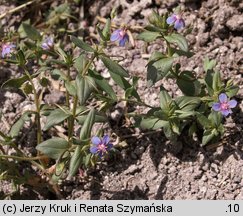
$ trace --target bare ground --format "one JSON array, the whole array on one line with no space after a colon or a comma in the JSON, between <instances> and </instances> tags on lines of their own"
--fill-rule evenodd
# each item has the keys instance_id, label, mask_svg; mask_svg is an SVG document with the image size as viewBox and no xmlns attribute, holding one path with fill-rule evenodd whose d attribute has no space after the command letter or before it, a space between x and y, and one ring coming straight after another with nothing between
<instances>
[{"instance_id":1,"label":"bare ground","mask_svg":"<svg viewBox=\"0 0 243 216\"><path fill-rule=\"evenodd\" d=\"M145 131L143 136L141 130L126 128L123 120L113 126L113 131L122 136L128 145L124 148L118 148L118 152L114 157L99 165L94 169L88 170L82 177L78 176L72 179L61 182L61 193L65 199L243 199L243 153L242 130L243 116L242 112L243 106L242 102L243 94L242 64L243 42L242 38L243 28L243 4L237 0L213 0L201 1L183 0L179 1L171 0L163 1L157 0L153 1L147 0L123 0L119 1L112 0L108 1L88 1L84 9L87 25L87 33L94 33L95 15L107 17L113 6L118 6L118 16L115 21L119 24L124 23L135 25L143 25L147 24L146 17L150 14L152 9L158 9L161 13L170 10L180 2L185 11L184 16L187 26L193 25L193 31L187 35L191 48L196 54L191 58L182 61L183 68L193 70L199 75L203 74L202 61L206 57L217 59L217 69L221 72L225 79L233 78L235 83L240 86L240 90L236 98L239 103L233 115L225 121L226 132L224 138L216 145L205 148L201 147L199 142L182 138L176 147L170 144L161 132L149 134ZM160 82L154 88L146 88L146 61L143 57L144 51L144 43L137 40L135 48L130 45L125 48L113 46L108 50L111 55L122 55L126 59L121 63L132 74L140 77L138 88L142 99L148 104L157 105ZM8 131L7 123L11 124L20 113L32 105L19 91L11 92L0 89L0 103L5 121L0 122L0 129ZM22 186L21 193L16 197L22 199L33 197L33 199L56 199L55 195L50 192L27 186ZM0 64L0 75L1 83L5 81L8 77L16 75L16 71ZM163 81L164 86L175 95L181 94L172 81ZM47 100L58 101L62 100L63 95L59 92L51 92L46 95ZM29 130L23 143L23 148L31 149L31 139L33 139L33 132ZM11 191L9 183L1 181L0 190L4 193ZM163 50L163 44L153 44L148 47L148 54L153 50ZM118 104L114 110L114 112L122 115L122 104ZM12 5L0 4L0 12L9 9ZM6 27L11 24L9 16L2 21ZM107 74L102 65L98 61L97 66L102 73ZM136 107L142 112L147 111L142 107ZM129 136L136 133L136 137Z\"/></svg>"}]
</instances>

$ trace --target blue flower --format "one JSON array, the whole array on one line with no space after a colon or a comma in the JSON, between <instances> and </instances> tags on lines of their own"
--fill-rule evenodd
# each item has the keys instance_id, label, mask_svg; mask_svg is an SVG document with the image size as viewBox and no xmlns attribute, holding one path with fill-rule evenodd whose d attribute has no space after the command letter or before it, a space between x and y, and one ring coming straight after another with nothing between
<instances>
[{"instance_id":1,"label":"blue flower","mask_svg":"<svg viewBox=\"0 0 243 216\"><path fill-rule=\"evenodd\" d=\"M172 14L172 15L168 17L166 21L168 23L166 24L173 25L175 26L173 27L177 30L181 29L181 28L185 27L185 23L183 19L182 19L180 15L174 14Z\"/></svg>"},{"instance_id":2,"label":"blue flower","mask_svg":"<svg viewBox=\"0 0 243 216\"><path fill-rule=\"evenodd\" d=\"M120 46L124 47L127 41L129 41L129 39L128 34L127 34L125 29L117 29L119 30L115 30L111 35L110 39L112 42L117 41L119 41L119 46Z\"/></svg>"},{"instance_id":3,"label":"blue flower","mask_svg":"<svg viewBox=\"0 0 243 216\"><path fill-rule=\"evenodd\" d=\"M107 153L113 146L114 145L110 143L110 139L108 135L105 135L101 140L100 138L96 136L92 137L91 141L93 145L90 148L90 152L93 154L98 154L99 157L102 157L107 154Z\"/></svg>"},{"instance_id":4,"label":"blue flower","mask_svg":"<svg viewBox=\"0 0 243 216\"><path fill-rule=\"evenodd\" d=\"M2 44L2 58L6 57L4 56L8 56L13 52L13 48L17 47L16 46L12 44Z\"/></svg>"},{"instance_id":5,"label":"blue flower","mask_svg":"<svg viewBox=\"0 0 243 216\"><path fill-rule=\"evenodd\" d=\"M54 45L54 41L52 37L48 37L42 42L41 46L44 50L48 50L52 49Z\"/></svg>"},{"instance_id":6,"label":"blue flower","mask_svg":"<svg viewBox=\"0 0 243 216\"><path fill-rule=\"evenodd\" d=\"M227 95L225 93L221 93L219 96L219 102L215 103L212 105L212 109L215 111L219 111L223 114L221 115L227 116L232 113L231 107L232 108L236 107L237 103L237 101L235 100L230 100L228 101Z\"/></svg>"}]
</instances>

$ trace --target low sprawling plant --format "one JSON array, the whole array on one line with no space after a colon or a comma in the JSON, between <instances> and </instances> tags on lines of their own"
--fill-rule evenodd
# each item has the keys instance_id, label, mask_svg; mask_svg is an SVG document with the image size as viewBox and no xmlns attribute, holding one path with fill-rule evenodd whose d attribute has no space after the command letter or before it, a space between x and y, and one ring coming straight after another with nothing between
<instances>
[{"instance_id":1,"label":"low sprawling plant","mask_svg":"<svg viewBox=\"0 0 243 216\"><path fill-rule=\"evenodd\" d=\"M70 34L70 41L75 45L67 50L64 44L53 35L42 34L27 22L22 23L18 30L18 36L9 37L10 33L3 39L2 48L2 59L5 64L14 64L18 66L18 77L6 81L1 87L6 88L16 88L21 90L27 98L32 99L36 109L25 111L15 123L7 134L0 132L1 139L0 152L0 163L1 179L12 179L17 183L25 183L29 177L30 173L23 176L16 161L28 161L40 170L54 186L59 179L74 176L80 168L84 169L95 164L114 151L114 147L108 135L103 133L102 126L95 134L91 134L93 125L98 122L108 123L107 111L113 107L115 103L122 101L147 107L151 109L146 114L134 116L137 127L154 130L162 128L165 135L172 142L176 142L180 135L190 136L202 133L202 145L215 142L222 137L224 130L223 124L224 118L232 113L231 108L235 107L238 102L229 99L238 92L238 87L230 80L225 84L221 78L220 72L213 69L217 61L205 59L204 64L204 75L200 78L194 71L182 70L179 63L181 55L190 58L193 54L189 49L188 44L184 36L177 32L185 27L185 23L178 8L172 15L165 14L162 16L155 12L149 17L149 25L142 30L137 39L145 41L146 43L162 41L164 50L151 53L147 66L147 77L148 87L152 87L157 82L163 79L173 79L183 95L175 98L161 85L159 96L160 100L160 107L154 107L143 102L136 90L138 78L127 72L118 62L119 56L110 56L106 48L113 42L117 42L120 47L133 40L131 32L135 29L131 26L122 26L118 28L108 18L102 29L102 23L96 27L99 37L97 43L90 44L89 42ZM32 157L23 152L17 142L23 128L28 121L30 127L35 125L36 131L36 155ZM55 81L66 94L65 104L46 105L42 99L45 92ZM102 61L114 82L124 90L123 96L118 96L106 79L97 70L94 63L98 60ZM57 130L60 125L66 129L66 133L61 133ZM79 55L74 54L76 49L80 49ZM10 155L8 149L14 149ZM80 130L75 129L75 126L80 126ZM113 18L114 11L110 17ZM51 21L50 25L54 25Z\"/></svg>"}]
</instances>

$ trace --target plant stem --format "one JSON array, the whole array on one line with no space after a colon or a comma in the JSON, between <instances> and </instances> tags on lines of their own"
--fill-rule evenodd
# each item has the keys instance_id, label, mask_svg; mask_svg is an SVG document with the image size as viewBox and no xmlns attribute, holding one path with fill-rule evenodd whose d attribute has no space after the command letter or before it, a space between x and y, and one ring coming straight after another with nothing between
<instances>
[{"instance_id":1,"label":"plant stem","mask_svg":"<svg viewBox=\"0 0 243 216\"><path fill-rule=\"evenodd\" d=\"M166 42L167 48L167 55L168 57L172 57L172 52L170 44L167 40ZM178 77L178 76L173 70L172 68L170 71L171 75L172 73L177 79Z\"/></svg>"},{"instance_id":2,"label":"plant stem","mask_svg":"<svg viewBox=\"0 0 243 216\"><path fill-rule=\"evenodd\" d=\"M68 130L69 137L68 138L69 142L69 146L70 146L73 144L69 141L71 141L72 135L74 128L74 124L76 116L76 112L78 101L78 99L77 94L74 99L74 103L72 112L72 116L68 119L70 119L70 122Z\"/></svg>"},{"instance_id":3,"label":"plant stem","mask_svg":"<svg viewBox=\"0 0 243 216\"><path fill-rule=\"evenodd\" d=\"M31 75L29 73L25 67L24 69L25 73L27 76L33 88L34 100L36 108L36 116L37 132L37 146L40 142L41 144L41 132L40 115L40 107L39 98L33 82L32 79Z\"/></svg>"},{"instance_id":4,"label":"plant stem","mask_svg":"<svg viewBox=\"0 0 243 216\"><path fill-rule=\"evenodd\" d=\"M70 140L72 136L72 131L71 133L69 129L71 128L71 122L72 120L70 116L68 119L68 140ZM66 105L68 108L69 110L70 108L70 95L68 91L66 91ZM68 81L69 83L71 79L70 74L70 67L68 67L67 75Z\"/></svg>"},{"instance_id":5,"label":"plant stem","mask_svg":"<svg viewBox=\"0 0 243 216\"><path fill-rule=\"evenodd\" d=\"M172 57L172 52L171 47L168 41L166 41L167 49L167 53L168 57Z\"/></svg>"},{"instance_id":6,"label":"plant stem","mask_svg":"<svg viewBox=\"0 0 243 216\"><path fill-rule=\"evenodd\" d=\"M89 62L84 69L81 75L84 76L85 74L88 70L91 65L96 57L96 56L97 55L93 54Z\"/></svg>"},{"instance_id":7,"label":"plant stem","mask_svg":"<svg viewBox=\"0 0 243 216\"><path fill-rule=\"evenodd\" d=\"M154 108L154 107L149 105L144 102L140 101L136 101L128 99L121 98L117 101L124 101L132 103L135 103L139 105L145 106L150 108Z\"/></svg>"},{"instance_id":8,"label":"plant stem","mask_svg":"<svg viewBox=\"0 0 243 216\"><path fill-rule=\"evenodd\" d=\"M48 158L48 157L44 155L33 157L24 157L9 155L0 155L0 158L9 158L17 160L27 161L31 161L44 159Z\"/></svg>"},{"instance_id":9,"label":"plant stem","mask_svg":"<svg viewBox=\"0 0 243 216\"><path fill-rule=\"evenodd\" d=\"M70 107L70 101L69 103L70 96L68 91L66 91L66 104L69 109ZM70 67L68 67L67 76L68 81L70 82L71 78L70 73Z\"/></svg>"},{"instance_id":10,"label":"plant stem","mask_svg":"<svg viewBox=\"0 0 243 216\"><path fill-rule=\"evenodd\" d=\"M74 125L76 116L76 112L78 103L78 99L77 94L74 99L73 109L72 112L72 116L70 118L70 124L68 124L68 134L69 146L73 146L72 145L71 141L74 128ZM96 56L97 55L93 54L90 61L89 62L85 67L84 70L83 70L81 75L84 76L93 62L96 57Z\"/></svg>"}]
</instances>

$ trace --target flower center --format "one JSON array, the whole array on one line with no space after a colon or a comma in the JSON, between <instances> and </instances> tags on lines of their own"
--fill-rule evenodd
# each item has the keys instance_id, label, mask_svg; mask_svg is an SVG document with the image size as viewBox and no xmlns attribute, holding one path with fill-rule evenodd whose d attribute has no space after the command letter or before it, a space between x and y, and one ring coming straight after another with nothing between
<instances>
[{"instance_id":1,"label":"flower center","mask_svg":"<svg viewBox=\"0 0 243 216\"><path fill-rule=\"evenodd\" d=\"M229 107L228 103L226 102L223 103L222 102L220 106L221 110L227 110Z\"/></svg>"},{"instance_id":2,"label":"flower center","mask_svg":"<svg viewBox=\"0 0 243 216\"><path fill-rule=\"evenodd\" d=\"M97 148L98 148L98 151L102 152L106 152L106 145L102 143L100 144L99 144Z\"/></svg>"},{"instance_id":3,"label":"flower center","mask_svg":"<svg viewBox=\"0 0 243 216\"><path fill-rule=\"evenodd\" d=\"M127 33L123 30L119 32L119 35L123 38L125 35Z\"/></svg>"},{"instance_id":4,"label":"flower center","mask_svg":"<svg viewBox=\"0 0 243 216\"><path fill-rule=\"evenodd\" d=\"M181 15L177 14L176 16L176 20L180 20L181 19Z\"/></svg>"}]
</instances>

